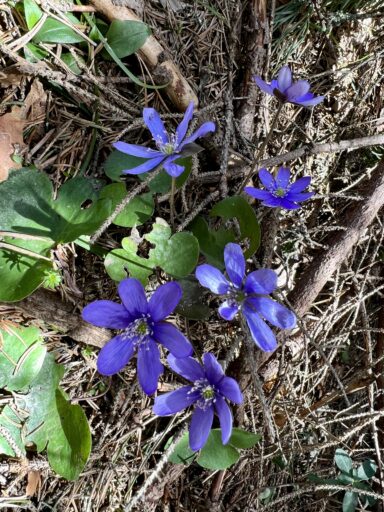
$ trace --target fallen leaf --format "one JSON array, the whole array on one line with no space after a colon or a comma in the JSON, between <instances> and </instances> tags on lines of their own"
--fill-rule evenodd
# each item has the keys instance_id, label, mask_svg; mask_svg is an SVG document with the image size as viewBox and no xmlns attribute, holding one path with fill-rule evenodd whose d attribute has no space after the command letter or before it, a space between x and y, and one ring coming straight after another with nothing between
<instances>
[{"instance_id":1,"label":"fallen leaf","mask_svg":"<svg viewBox=\"0 0 384 512\"><path fill-rule=\"evenodd\" d=\"M35 471L33 470L28 472L27 479L26 495L31 497L35 495L37 490L40 486L41 482L40 476L40 471Z\"/></svg>"},{"instance_id":2,"label":"fallen leaf","mask_svg":"<svg viewBox=\"0 0 384 512\"><path fill-rule=\"evenodd\" d=\"M23 119L23 113L24 109L22 107L14 106L10 112L1 116L0 117L0 182L6 180L11 169L19 168L22 166L11 159L12 155L14 155L16 149L20 149L24 146L23 137L23 129L25 125L25 119Z\"/></svg>"}]
</instances>

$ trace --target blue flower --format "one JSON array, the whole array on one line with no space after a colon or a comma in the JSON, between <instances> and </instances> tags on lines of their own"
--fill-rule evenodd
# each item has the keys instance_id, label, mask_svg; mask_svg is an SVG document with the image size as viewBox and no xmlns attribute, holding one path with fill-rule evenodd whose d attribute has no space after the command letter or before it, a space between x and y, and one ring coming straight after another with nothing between
<instances>
[{"instance_id":1,"label":"blue flower","mask_svg":"<svg viewBox=\"0 0 384 512\"><path fill-rule=\"evenodd\" d=\"M288 102L305 107L308 106L313 106L318 104L323 101L324 96L319 96L315 97L313 93L309 92L310 88L309 82L305 80L300 80L296 82L292 83L292 75L289 66L285 66L280 69L277 80L275 78L269 85L258 76L253 76L256 83L261 90L268 94L273 95L279 99L283 103Z\"/></svg>"},{"instance_id":2,"label":"blue flower","mask_svg":"<svg viewBox=\"0 0 384 512\"><path fill-rule=\"evenodd\" d=\"M277 274L271 269L262 269L252 272L245 279L245 259L239 244L230 243L225 246L224 257L225 265L229 280L216 268L208 264L199 265L196 270L196 276L202 286L208 288L214 293L225 297L218 311L222 318L229 321L233 320L237 313L241 312L244 316L256 345L263 351L273 351L277 346L277 342L274 334L264 320L265 319L273 325L285 329L290 329L296 326L296 317L289 309L268 297L277 287Z\"/></svg>"},{"instance_id":3,"label":"blue flower","mask_svg":"<svg viewBox=\"0 0 384 512\"><path fill-rule=\"evenodd\" d=\"M264 168L259 171L259 177L266 190L263 190L252 187L245 187L244 191L248 194L257 199L262 200L264 206L273 207L279 207L291 210L300 208L299 202L307 200L315 194L315 192L302 192L310 185L311 177L307 176L301 178L290 185L290 180L291 176L289 168L280 167L275 178Z\"/></svg>"},{"instance_id":4,"label":"blue flower","mask_svg":"<svg viewBox=\"0 0 384 512\"><path fill-rule=\"evenodd\" d=\"M100 351L97 362L98 371L104 375L113 375L120 371L129 361L137 350L137 363L138 379L141 387L148 396L156 391L159 377L163 372L163 366L160 361L160 353L157 343L163 345L176 357L186 357L192 355L193 349L190 343L179 330L170 323L163 321L167 316L172 313L180 301L182 294L181 286L175 282L170 282L158 287L148 301L143 286L137 279L128 278L119 282L118 291L123 304L107 300L101 300L95 301L84 308L82 315L84 320L96 326L122 330L122 332L110 340Z\"/></svg>"},{"instance_id":5,"label":"blue flower","mask_svg":"<svg viewBox=\"0 0 384 512\"><path fill-rule=\"evenodd\" d=\"M190 448L194 451L200 450L205 445L213 423L214 411L218 415L221 428L223 444L227 444L231 436L233 419L231 411L225 399L227 399L239 405L244 400L238 384L233 378L225 376L222 368L212 353L206 353L203 357L203 366L191 357L179 359L168 355L168 361L170 368L193 384L184 386L174 391L158 396L155 400L153 411L159 416L165 416L172 415L192 405L195 406L189 430L189 440Z\"/></svg>"},{"instance_id":6,"label":"blue flower","mask_svg":"<svg viewBox=\"0 0 384 512\"><path fill-rule=\"evenodd\" d=\"M198 138L205 136L207 133L216 131L214 122L205 122L191 135L186 137L189 124L193 116L194 105L191 101L186 111L183 119L177 128L175 134L169 135L166 130L162 121L157 111L153 108L144 108L143 113L144 122L150 131L158 149L154 150L143 146L125 143L120 141L113 144L116 149L129 155L148 159L147 161L135 168L123 171L124 174L139 174L148 172L161 164L168 174L174 178L179 176L184 171L184 167L174 162L183 156L183 151L187 150L187 145L192 143Z\"/></svg>"}]
</instances>

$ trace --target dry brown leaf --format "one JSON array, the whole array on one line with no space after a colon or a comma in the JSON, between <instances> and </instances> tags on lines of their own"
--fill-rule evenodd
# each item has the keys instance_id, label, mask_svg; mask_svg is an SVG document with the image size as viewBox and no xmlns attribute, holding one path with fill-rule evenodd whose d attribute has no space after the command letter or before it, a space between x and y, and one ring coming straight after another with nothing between
<instances>
[{"instance_id":1,"label":"dry brown leaf","mask_svg":"<svg viewBox=\"0 0 384 512\"><path fill-rule=\"evenodd\" d=\"M20 165L13 161L11 157L15 153L16 145L19 150L23 147L23 130L25 123L25 119L23 119L23 115L24 109L21 107L14 106L10 112L1 116L0 117L0 182L7 179L10 169L19 168Z\"/></svg>"},{"instance_id":2,"label":"dry brown leaf","mask_svg":"<svg viewBox=\"0 0 384 512\"><path fill-rule=\"evenodd\" d=\"M35 495L37 491L41 484L41 476L40 471L35 471L33 470L28 472L27 479L26 495L31 497Z\"/></svg>"}]
</instances>

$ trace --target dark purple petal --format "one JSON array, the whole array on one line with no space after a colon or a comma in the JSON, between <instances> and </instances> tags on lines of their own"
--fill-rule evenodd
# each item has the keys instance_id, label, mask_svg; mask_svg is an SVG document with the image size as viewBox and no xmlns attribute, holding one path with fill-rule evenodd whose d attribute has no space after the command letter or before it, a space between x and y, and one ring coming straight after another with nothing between
<instances>
[{"instance_id":1,"label":"dark purple petal","mask_svg":"<svg viewBox=\"0 0 384 512\"><path fill-rule=\"evenodd\" d=\"M119 151L127 154L133 156L144 158L152 158L162 156L162 152L138 145L130 144L120 141L112 144L113 147Z\"/></svg>"},{"instance_id":2,"label":"dark purple petal","mask_svg":"<svg viewBox=\"0 0 384 512\"><path fill-rule=\"evenodd\" d=\"M239 385L236 380L230 377L224 376L217 386L220 393L226 398L234 403L239 404L243 402L243 396L240 389Z\"/></svg>"},{"instance_id":3,"label":"dark purple petal","mask_svg":"<svg viewBox=\"0 0 384 512\"><path fill-rule=\"evenodd\" d=\"M224 260L227 273L231 281L235 284L237 288L241 288L243 279L245 274L245 259L241 247L237 244L233 243L229 243L225 246L224 253Z\"/></svg>"},{"instance_id":4,"label":"dark purple petal","mask_svg":"<svg viewBox=\"0 0 384 512\"><path fill-rule=\"evenodd\" d=\"M172 370L186 379L192 382L194 382L205 377L204 369L202 367L196 360L191 357L177 358L170 354L167 358L168 363Z\"/></svg>"},{"instance_id":5,"label":"dark purple petal","mask_svg":"<svg viewBox=\"0 0 384 512\"><path fill-rule=\"evenodd\" d=\"M192 386L184 386L176 390L157 396L154 403L153 410L154 413L159 416L166 416L174 414L188 407L195 401L198 399L199 395L198 393L191 394Z\"/></svg>"},{"instance_id":6,"label":"dark purple petal","mask_svg":"<svg viewBox=\"0 0 384 512\"><path fill-rule=\"evenodd\" d=\"M295 181L297 182L292 183L289 189L289 192L296 193L302 192L302 191L310 185L311 181L311 177L307 176L305 176Z\"/></svg>"},{"instance_id":7,"label":"dark purple petal","mask_svg":"<svg viewBox=\"0 0 384 512\"><path fill-rule=\"evenodd\" d=\"M247 304L250 303L260 315L270 322L273 326L279 327L283 329L290 329L296 326L296 317L293 312L284 306L268 297L262 297L247 298Z\"/></svg>"},{"instance_id":8,"label":"dark purple petal","mask_svg":"<svg viewBox=\"0 0 384 512\"><path fill-rule=\"evenodd\" d=\"M212 425L214 413L213 406L211 406L204 410L200 407L196 407L193 413L191 423L189 429L189 442L191 450L196 451L200 450L205 444L208 438Z\"/></svg>"},{"instance_id":9,"label":"dark purple petal","mask_svg":"<svg viewBox=\"0 0 384 512\"><path fill-rule=\"evenodd\" d=\"M196 268L195 275L201 285L209 289L214 293L219 295L226 294L230 287L229 283L222 273L216 268L211 265L207 264L203 264Z\"/></svg>"},{"instance_id":10,"label":"dark purple petal","mask_svg":"<svg viewBox=\"0 0 384 512\"><path fill-rule=\"evenodd\" d=\"M232 428L233 420L231 411L228 405L224 399L220 395L216 395L215 408L219 418L222 436L222 442L224 445L227 444L232 434Z\"/></svg>"},{"instance_id":11,"label":"dark purple petal","mask_svg":"<svg viewBox=\"0 0 384 512\"><path fill-rule=\"evenodd\" d=\"M183 358L192 355L194 351L192 346L187 338L173 325L167 322L159 322L161 323L156 323L153 329L153 336L156 341L161 344L169 350L175 357L179 358Z\"/></svg>"},{"instance_id":12,"label":"dark purple petal","mask_svg":"<svg viewBox=\"0 0 384 512\"><path fill-rule=\"evenodd\" d=\"M127 365L134 353L134 338L128 339L122 335L118 335L110 340L101 350L99 353L97 361L97 370L103 375L112 375L118 373L123 367Z\"/></svg>"},{"instance_id":13,"label":"dark purple petal","mask_svg":"<svg viewBox=\"0 0 384 512\"><path fill-rule=\"evenodd\" d=\"M159 286L149 299L149 312L153 321L158 322L164 319L173 312L180 301L182 296L182 290L179 284L173 281Z\"/></svg>"},{"instance_id":14,"label":"dark purple petal","mask_svg":"<svg viewBox=\"0 0 384 512\"><path fill-rule=\"evenodd\" d=\"M204 353L203 358L204 370L208 380L211 384L215 385L220 382L224 375L224 371L214 355L211 353Z\"/></svg>"},{"instance_id":15,"label":"dark purple petal","mask_svg":"<svg viewBox=\"0 0 384 512\"><path fill-rule=\"evenodd\" d=\"M243 309L244 314L253 339L259 348L264 351L271 351L275 350L277 346L277 342L275 336L272 331L266 323L260 317L257 312L245 305Z\"/></svg>"},{"instance_id":16,"label":"dark purple petal","mask_svg":"<svg viewBox=\"0 0 384 512\"><path fill-rule=\"evenodd\" d=\"M276 289L277 285L277 274L273 270L269 269L260 269L251 273L246 277L244 289L249 294L251 293L267 295L271 293Z\"/></svg>"},{"instance_id":17,"label":"dark purple petal","mask_svg":"<svg viewBox=\"0 0 384 512\"><path fill-rule=\"evenodd\" d=\"M260 168L258 175L260 180L265 187L270 191L275 191L276 187L276 183L274 178L271 173L264 168L262 168L261 170Z\"/></svg>"},{"instance_id":18,"label":"dark purple petal","mask_svg":"<svg viewBox=\"0 0 384 512\"><path fill-rule=\"evenodd\" d=\"M186 167L177 164L172 161L178 158L178 157L175 158L164 160L163 167L165 170L171 177L176 178L181 175L184 171Z\"/></svg>"},{"instance_id":19,"label":"dark purple petal","mask_svg":"<svg viewBox=\"0 0 384 512\"><path fill-rule=\"evenodd\" d=\"M148 339L147 341L140 344L138 351L137 360L138 360L137 367L138 378L141 388L147 395L151 395L156 391L159 377L163 372L163 366L160 361L160 353L157 344L152 339Z\"/></svg>"},{"instance_id":20,"label":"dark purple petal","mask_svg":"<svg viewBox=\"0 0 384 512\"><path fill-rule=\"evenodd\" d=\"M286 65L281 68L278 75L278 87L280 91L284 93L292 84L292 76L290 68Z\"/></svg>"},{"instance_id":21,"label":"dark purple petal","mask_svg":"<svg viewBox=\"0 0 384 512\"><path fill-rule=\"evenodd\" d=\"M273 95L273 89L271 85L266 83L266 82L259 77L257 76L253 76L253 78L257 86L264 92L268 94Z\"/></svg>"},{"instance_id":22,"label":"dark purple petal","mask_svg":"<svg viewBox=\"0 0 384 512\"><path fill-rule=\"evenodd\" d=\"M290 168L280 167L277 173L277 175L275 180L278 188L287 189L290 179Z\"/></svg>"},{"instance_id":23,"label":"dark purple petal","mask_svg":"<svg viewBox=\"0 0 384 512\"><path fill-rule=\"evenodd\" d=\"M304 95L309 91L310 87L310 85L308 81L304 80L300 80L296 82L286 90L287 101L292 102L296 101L297 98Z\"/></svg>"},{"instance_id":24,"label":"dark purple petal","mask_svg":"<svg viewBox=\"0 0 384 512\"><path fill-rule=\"evenodd\" d=\"M167 132L161 119L157 111L153 108L144 108L143 113L143 118L146 125L150 131L155 141L160 144L166 144L169 142L169 138Z\"/></svg>"},{"instance_id":25,"label":"dark purple petal","mask_svg":"<svg viewBox=\"0 0 384 512\"><path fill-rule=\"evenodd\" d=\"M272 198L271 192L267 190L263 190L252 187L245 187L244 190L246 193L255 198L261 200L268 200L271 196Z\"/></svg>"},{"instance_id":26,"label":"dark purple petal","mask_svg":"<svg viewBox=\"0 0 384 512\"><path fill-rule=\"evenodd\" d=\"M109 300L98 300L89 304L83 309L82 316L84 320L96 326L117 329L123 329L127 327L132 320L132 318L124 306Z\"/></svg>"},{"instance_id":27,"label":"dark purple petal","mask_svg":"<svg viewBox=\"0 0 384 512\"><path fill-rule=\"evenodd\" d=\"M300 205L298 205L284 197L285 198L280 198L281 200L280 207L284 208L288 210L292 210L299 209L300 207Z\"/></svg>"},{"instance_id":28,"label":"dark purple petal","mask_svg":"<svg viewBox=\"0 0 384 512\"><path fill-rule=\"evenodd\" d=\"M239 310L239 305L235 302L232 300L225 300L219 307L218 312L222 318L228 321L231 321L236 315Z\"/></svg>"},{"instance_id":29,"label":"dark purple petal","mask_svg":"<svg viewBox=\"0 0 384 512\"><path fill-rule=\"evenodd\" d=\"M290 201L295 202L305 201L312 197L315 193L316 192L296 193L289 192L286 196L285 198Z\"/></svg>"},{"instance_id":30,"label":"dark purple petal","mask_svg":"<svg viewBox=\"0 0 384 512\"><path fill-rule=\"evenodd\" d=\"M190 136L185 138L183 142L181 144L178 149L181 150L185 145L195 141L198 138L203 137L209 133L211 132L215 132L216 128L215 123L209 121L204 123Z\"/></svg>"},{"instance_id":31,"label":"dark purple petal","mask_svg":"<svg viewBox=\"0 0 384 512\"><path fill-rule=\"evenodd\" d=\"M188 128L190 122L193 116L194 106L194 105L193 101L191 101L188 106L186 110L183 118L181 122L178 126L176 130L176 144L177 146L182 143L183 140L186 135Z\"/></svg>"},{"instance_id":32,"label":"dark purple petal","mask_svg":"<svg viewBox=\"0 0 384 512\"><path fill-rule=\"evenodd\" d=\"M161 154L161 156L153 158L150 159L136 167L131 169L124 170L123 169L122 174L129 174L136 175L144 173L149 171L161 164L166 157L165 155Z\"/></svg>"},{"instance_id":33,"label":"dark purple petal","mask_svg":"<svg viewBox=\"0 0 384 512\"><path fill-rule=\"evenodd\" d=\"M121 281L118 286L118 292L121 299L125 307L130 315L134 318L144 315L148 312L148 305L144 288L140 281L134 278L126 278Z\"/></svg>"}]
</instances>

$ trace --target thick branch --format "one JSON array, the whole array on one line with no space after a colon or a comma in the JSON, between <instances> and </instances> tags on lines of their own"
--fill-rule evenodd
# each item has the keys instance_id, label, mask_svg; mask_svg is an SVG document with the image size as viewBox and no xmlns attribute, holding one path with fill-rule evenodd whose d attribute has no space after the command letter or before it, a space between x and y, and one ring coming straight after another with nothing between
<instances>
[{"instance_id":1,"label":"thick branch","mask_svg":"<svg viewBox=\"0 0 384 512\"><path fill-rule=\"evenodd\" d=\"M166 52L154 36L149 36L144 44L141 48L138 53L143 60L153 73L153 77L157 84L161 85L169 82L165 90L170 99L179 111L184 111L192 100L196 107L198 103L197 97L185 78ZM90 0L96 9L111 21L116 20L142 21L127 7L113 4L111 0Z\"/></svg>"}]
</instances>

